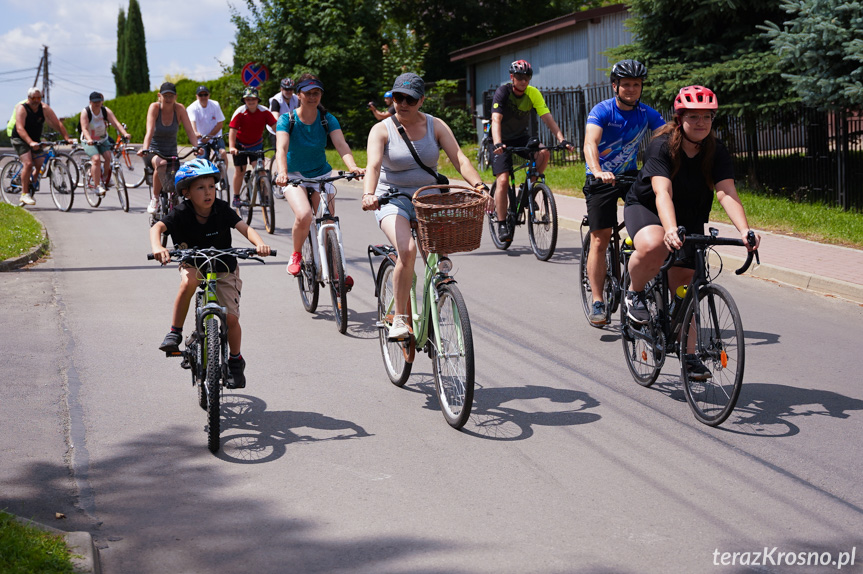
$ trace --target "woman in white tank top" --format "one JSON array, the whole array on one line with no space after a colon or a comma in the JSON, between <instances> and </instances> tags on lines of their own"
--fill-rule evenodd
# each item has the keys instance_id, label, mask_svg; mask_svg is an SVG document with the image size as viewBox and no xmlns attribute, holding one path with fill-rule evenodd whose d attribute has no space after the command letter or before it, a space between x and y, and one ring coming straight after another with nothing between
<instances>
[{"instance_id":1,"label":"woman in white tank top","mask_svg":"<svg viewBox=\"0 0 863 574\"><path fill-rule=\"evenodd\" d=\"M417 251L417 247L411 233L411 219L416 218L411 200L400 197L381 207L376 198L391 186L411 195L420 187L437 183L433 176L417 164L393 121L392 116L374 125L368 138L366 167L362 208L367 211L374 210L381 229L399 254L394 273L395 317L388 336L392 338L404 337L408 332L407 308ZM394 116L404 128L421 161L432 170L437 171L437 161L441 148L470 185L481 191L486 188L469 159L463 154L450 128L442 120L420 112L424 99L424 82L417 74L407 73L397 77L392 90L396 112Z\"/></svg>"}]
</instances>

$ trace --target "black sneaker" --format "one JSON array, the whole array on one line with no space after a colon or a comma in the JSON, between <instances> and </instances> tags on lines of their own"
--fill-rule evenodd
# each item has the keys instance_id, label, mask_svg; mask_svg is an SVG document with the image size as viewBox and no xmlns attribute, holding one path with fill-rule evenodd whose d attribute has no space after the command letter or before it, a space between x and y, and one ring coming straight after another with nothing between
<instances>
[{"instance_id":1,"label":"black sneaker","mask_svg":"<svg viewBox=\"0 0 863 574\"><path fill-rule=\"evenodd\" d=\"M604 325L607 323L606 310L605 304L601 301L594 301L592 305L592 309L589 317L589 321L594 325Z\"/></svg>"},{"instance_id":2,"label":"black sneaker","mask_svg":"<svg viewBox=\"0 0 863 574\"><path fill-rule=\"evenodd\" d=\"M176 353L180 352L179 346L182 341L182 337L181 333L170 331L165 337L159 348L162 351L168 353Z\"/></svg>"},{"instance_id":3,"label":"black sneaker","mask_svg":"<svg viewBox=\"0 0 863 574\"><path fill-rule=\"evenodd\" d=\"M244 370L246 363L243 358L237 359L233 359L229 358L228 363L228 369L231 377L227 383L226 386L231 389L236 389L245 388L246 382L244 374Z\"/></svg>"},{"instance_id":4,"label":"black sneaker","mask_svg":"<svg viewBox=\"0 0 863 574\"><path fill-rule=\"evenodd\" d=\"M498 239L501 241L509 241L513 238L513 233L506 221L499 221L498 224Z\"/></svg>"},{"instance_id":5,"label":"black sneaker","mask_svg":"<svg viewBox=\"0 0 863 574\"><path fill-rule=\"evenodd\" d=\"M712 374L705 364L694 354L686 354L684 358L687 368L689 379L696 381L705 381L711 378Z\"/></svg>"},{"instance_id":6,"label":"black sneaker","mask_svg":"<svg viewBox=\"0 0 863 574\"><path fill-rule=\"evenodd\" d=\"M648 322L650 317L646 304L644 292L627 291L625 299L625 304L627 308L627 316L633 323L643 324Z\"/></svg>"}]
</instances>

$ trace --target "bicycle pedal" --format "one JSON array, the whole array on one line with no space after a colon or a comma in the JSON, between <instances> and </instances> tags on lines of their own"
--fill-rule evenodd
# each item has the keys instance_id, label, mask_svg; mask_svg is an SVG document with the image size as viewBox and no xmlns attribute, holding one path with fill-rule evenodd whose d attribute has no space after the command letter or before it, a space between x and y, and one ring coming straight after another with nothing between
<instances>
[{"instance_id":1,"label":"bicycle pedal","mask_svg":"<svg viewBox=\"0 0 863 574\"><path fill-rule=\"evenodd\" d=\"M180 357L184 356L183 351L167 351L166 353L165 351L166 358L173 357Z\"/></svg>"}]
</instances>

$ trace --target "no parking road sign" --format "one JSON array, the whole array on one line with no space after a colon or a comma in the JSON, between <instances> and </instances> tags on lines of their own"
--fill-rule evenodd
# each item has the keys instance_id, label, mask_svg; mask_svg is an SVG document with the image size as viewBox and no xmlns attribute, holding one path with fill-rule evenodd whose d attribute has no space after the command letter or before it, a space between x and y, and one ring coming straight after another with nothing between
<instances>
[{"instance_id":1,"label":"no parking road sign","mask_svg":"<svg viewBox=\"0 0 863 574\"><path fill-rule=\"evenodd\" d=\"M243 67L241 74L243 84L249 87L257 88L269 79L269 72L266 66L257 64L250 62Z\"/></svg>"}]
</instances>

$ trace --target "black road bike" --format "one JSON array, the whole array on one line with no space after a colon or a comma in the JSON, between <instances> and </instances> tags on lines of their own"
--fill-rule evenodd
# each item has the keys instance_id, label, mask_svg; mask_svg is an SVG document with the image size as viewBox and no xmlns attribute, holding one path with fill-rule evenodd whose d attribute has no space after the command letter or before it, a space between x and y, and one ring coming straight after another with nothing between
<instances>
[{"instance_id":1,"label":"black road bike","mask_svg":"<svg viewBox=\"0 0 863 574\"><path fill-rule=\"evenodd\" d=\"M671 254L656 277L646 284L644 293L650 317L646 323L638 324L628 318L625 298L620 306L622 342L627 365L634 379L646 388L655 383L668 353L680 357L681 375L685 397L696 419L709 426L716 426L724 422L734 409L742 386L745 354L744 335L740 313L730 293L723 287L712 282L722 270L721 257L718 272L711 274L707 254L714 245L745 246L743 240L719 237L716 229L710 227L710 235L685 234L685 243L693 246L695 265L694 275L682 298L670 293L668 285L668 270L676 260L676 252ZM628 262L635 249L625 244L621 250L624 272L621 290L628 291L630 282ZM760 263L757 250L748 251L745 263L734 272L739 275L748 269L753 259ZM703 364L710 373L693 372L692 365L697 362ZM751 247L757 243L754 232L749 231L748 242ZM677 232L684 239L685 228L679 227Z\"/></svg>"}]
</instances>

